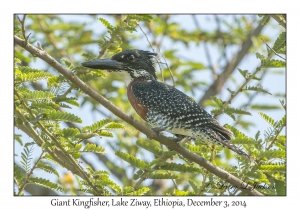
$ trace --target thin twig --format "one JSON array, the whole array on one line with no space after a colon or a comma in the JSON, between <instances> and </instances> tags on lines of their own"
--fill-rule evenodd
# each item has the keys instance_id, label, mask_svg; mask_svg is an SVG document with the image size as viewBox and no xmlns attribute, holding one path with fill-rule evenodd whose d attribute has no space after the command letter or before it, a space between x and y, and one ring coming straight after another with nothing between
<instances>
[{"instance_id":1,"label":"thin twig","mask_svg":"<svg viewBox=\"0 0 300 210\"><path fill-rule=\"evenodd\" d=\"M148 38L148 37L142 28L138 23L137 25L140 29L146 38L153 52L155 53L155 51L149 39ZM159 58L160 57L155 57L156 60L159 66L162 78L162 82L164 82L164 78L162 69L160 65L162 63Z\"/></svg>"},{"instance_id":2,"label":"thin twig","mask_svg":"<svg viewBox=\"0 0 300 210\"><path fill-rule=\"evenodd\" d=\"M272 48L267 44L263 38L261 38L262 40L270 50L272 50L274 54L283 59L285 60L287 59L281 56L276 52L272 49L274 48Z\"/></svg>"},{"instance_id":3,"label":"thin twig","mask_svg":"<svg viewBox=\"0 0 300 210\"><path fill-rule=\"evenodd\" d=\"M25 40L25 45L27 45L29 36L32 34L30 32L26 37L25 22L25 21L27 14L24 14L22 20L18 17L20 16L17 16L17 18L19 21L21 25L22 34Z\"/></svg>"},{"instance_id":4,"label":"thin twig","mask_svg":"<svg viewBox=\"0 0 300 210\"><path fill-rule=\"evenodd\" d=\"M234 186L238 186L240 190L241 190L250 195L263 195L255 189L251 185L247 185L244 189L242 186L243 181L226 171L214 165L210 162L202 157L195 154L191 152L187 149L166 137L162 135L158 136L156 132L149 128L145 125L138 121L130 115L128 115L123 112L116 106L97 92L91 88L79 78L72 72L63 66L47 53L38 49L34 46L29 43L26 47L22 44L24 40L23 40L16 36L14 36L14 42L18 45L26 50L32 54L34 54L55 69L79 88L85 93L94 99L118 117L130 124L138 130L145 134L147 136L169 147L180 154L187 159L198 164L217 176L223 180L229 183Z\"/></svg>"},{"instance_id":5,"label":"thin twig","mask_svg":"<svg viewBox=\"0 0 300 210\"><path fill-rule=\"evenodd\" d=\"M175 86L174 76L169 66L168 65L168 64L164 55L160 52L160 48L158 46L158 50L161 55L163 58L168 69L170 73L173 85L174 88Z\"/></svg>"},{"instance_id":6,"label":"thin twig","mask_svg":"<svg viewBox=\"0 0 300 210\"><path fill-rule=\"evenodd\" d=\"M165 57L164 56L160 51L160 49L158 45L157 46L159 54L163 57L163 58L168 69L170 73L173 84L173 87L175 87L175 84L174 77L170 68L168 65L168 64ZM139 24L138 25L139 27L141 31L142 31L146 38L153 51L154 52L155 52L153 47L148 38L148 37ZM157 64L158 62L160 70L161 72L162 78L162 82L164 82L164 78L162 69L160 65L160 63L162 63L158 57Z\"/></svg>"},{"instance_id":7,"label":"thin twig","mask_svg":"<svg viewBox=\"0 0 300 210\"><path fill-rule=\"evenodd\" d=\"M175 179L171 179L173 183L176 190L178 190L178 186Z\"/></svg>"},{"instance_id":8,"label":"thin twig","mask_svg":"<svg viewBox=\"0 0 300 210\"><path fill-rule=\"evenodd\" d=\"M279 130L277 130L277 134L276 135L270 144L266 149L266 151L270 149L273 145L277 139L282 130L286 125L285 122Z\"/></svg>"}]
</instances>

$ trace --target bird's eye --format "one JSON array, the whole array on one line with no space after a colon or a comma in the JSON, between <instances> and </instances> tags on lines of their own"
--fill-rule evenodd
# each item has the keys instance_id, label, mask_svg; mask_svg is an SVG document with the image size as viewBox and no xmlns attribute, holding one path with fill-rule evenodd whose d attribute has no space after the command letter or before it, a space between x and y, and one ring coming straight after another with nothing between
<instances>
[{"instance_id":1,"label":"bird's eye","mask_svg":"<svg viewBox=\"0 0 300 210\"><path fill-rule=\"evenodd\" d=\"M128 60L133 61L135 57L134 55L129 55L127 58Z\"/></svg>"}]
</instances>

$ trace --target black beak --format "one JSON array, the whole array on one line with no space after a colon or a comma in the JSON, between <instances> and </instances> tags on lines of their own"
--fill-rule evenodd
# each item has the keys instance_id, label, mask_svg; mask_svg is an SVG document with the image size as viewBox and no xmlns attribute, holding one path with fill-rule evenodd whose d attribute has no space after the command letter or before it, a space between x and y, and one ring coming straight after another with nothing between
<instances>
[{"instance_id":1,"label":"black beak","mask_svg":"<svg viewBox=\"0 0 300 210\"><path fill-rule=\"evenodd\" d=\"M99 60L93 60L81 63L82 66L94 69L112 70L123 70L123 64L124 63L109 59L103 59Z\"/></svg>"}]
</instances>

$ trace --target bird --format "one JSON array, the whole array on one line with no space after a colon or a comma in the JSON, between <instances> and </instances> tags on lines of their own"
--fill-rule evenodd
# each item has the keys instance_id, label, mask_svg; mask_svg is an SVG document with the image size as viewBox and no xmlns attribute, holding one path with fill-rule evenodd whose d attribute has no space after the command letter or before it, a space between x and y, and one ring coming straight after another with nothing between
<instances>
[{"instance_id":1,"label":"bird","mask_svg":"<svg viewBox=\"0 0 300 210\"><path fill-rule=\"evenodd\" d=\"M199 140L203 142L215 144L225 147L246 158L251 160L250 156L234 145L230 141L234 136L232 132L221 125L216 119L200 106L190 97L181 91L167 84L158 81L155 72L155 59L157 53L142 50L130 49L118 53L107 59L90 60L81 64L82 66L93 69L104 70L118 73L127 85L127 93L128 99L134 109L141 118L152 126L155 132L165 131L171 133L181 138L185 137Z\"/></svg>"}]
</instances>

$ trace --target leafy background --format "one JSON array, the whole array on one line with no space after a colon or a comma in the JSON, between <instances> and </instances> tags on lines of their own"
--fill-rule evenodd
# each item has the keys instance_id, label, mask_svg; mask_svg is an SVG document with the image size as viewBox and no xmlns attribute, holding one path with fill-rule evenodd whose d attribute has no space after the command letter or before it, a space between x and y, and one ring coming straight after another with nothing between
<instances>
[{"instance_id":1,"label":"leafy background","mask_svg":"<svg viewBox=\"0 0 300 210\"><path fill-rule=\"evenodd\" d=\"M28 15L25 24L26 34L31 33L28 41L36 46L39 42L41 47L50 55L73 71L92 87L127 113L139 118L128 103L124 85L121 78L115 75L96 71L88 72L79 65L84 60L99 57L108 57L123 49L133 48L151 50L147 38L156 51L162 52L174 76L176 87L192 97L209 111L215 114L221 114L218 119L223 124L228 124L238 137L235 143L243 145L246 150L258 151L256 156L264 166L252 166L249 170L247 161L236 156L228 150L200 145L187 144L188 148L237 176L253 183L258 182L277 186L276 190L266 190L265 194L274 195L285 193L285 154L280 151L267 154L263 149L276 135L277 121L284 120L285 111L280 102L285 96L285 69L281 59L272 54L273 58L282 62L264 63L268 68L264 68L255 76L262 80L251 80L247 86L249 91L244 91L235 97L230 106L240 110L222 110L222 103L230 98L230 93L239 89L251 74L271 52L262 41L268 42L274 49L273 44L285 30L269 16L245 15L144 15L140 16L130 15ZM15 50L16 63L15 76L15 84L19 86L16 106L21 108L20 98L26 98L32 108L37 107L36 111L44 110L43 114L29 121L33 123L49 119L58 123L49 125L54 132L67 139L63 147L70 148L69 141L83 141L84 145L67 150L75 158L80 158L80 163L91 175L102 178L98 185L105 188L103 193L122 194L130 193L156 195L168 194L181 195L189 194L206 195L240 195L242 191L217 190L218 179L192 163L187 162L179 156L171 156L172 161L180 165L169 164L163 165L164 157L156 159L157 155L161 155L160 146L149 140L144 135L111 114L97 102L60 77L54 69L16 45ZM32 167L42 150L36 145L23 133L19 129L15 129L15 155L16 170L25 176L33 169L34 175L30 183L40 184L53 190L48 191L35 185L25 183L23 177L19 178L25 187L24 194L63 194L94 193L88 184L65 169L49 162L50 156L42 156L36 168ZM214 94L207 96L206 91L233 60L236 56L242 56L241 62L224 79L224 84L216 94L218 98L211 98ZM41 104L40 99L51 99L52 107L54 103L62 110L69 112L77 116L63 114L46 108L46 104ZM164 81L172 85L172 80L166 66L162 64ZM15 17L15 34L23 38L19 20ZM285 132L283 128L279 137L281 150L285 150ZM257 35L249 38L249 34L259 29L261 20L265 24ZM154 170L143 177L149 161ZM285 54L285 47L276 49L277 53ZM55 147L52 141L48 143L41 148ZM248 40L250 42L249 51L243 52ZM206 189L207 183L216 183L211 189ZM80 132L75 129L61 129L75 126L81 128ZM45 92L35 92L31 94L28 90L48 90ZM16 194L23 193L15 184ZM138 180L142 180L138 188L134 189ZM87 142L96 144L101 147L89 146ZM36 72L32 68L40 69L44 73ZM158 67L157 76L162 80ZM253 147L253 141L258 142L257 146ZM171 173L172 170L186 173ZM93 137L93 132L101 137ZM86 191L77 191L80 187ZM83 132L91 134L83 136ZM106 155L102 154L105 148Z\"/></svg>"}]
</instances>

